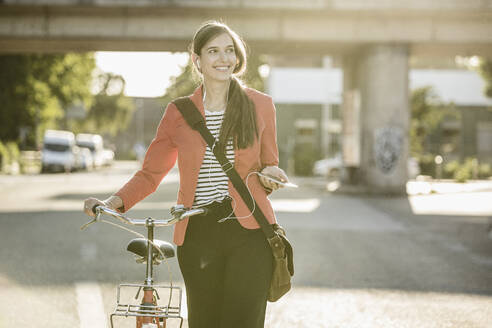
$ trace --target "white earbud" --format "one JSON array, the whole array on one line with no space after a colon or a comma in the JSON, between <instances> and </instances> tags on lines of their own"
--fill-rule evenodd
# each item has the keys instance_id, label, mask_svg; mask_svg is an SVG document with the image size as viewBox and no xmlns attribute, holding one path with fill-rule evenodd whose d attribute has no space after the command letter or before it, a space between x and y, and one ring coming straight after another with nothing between
<instances>
[{"instance_id":1,"label":"white earbud","mask_svg":"<svg viewBox=\"0 0 492 328\"><path fill-rule=\"evenodd\" d=\"M197 67L200 71L201 68L200 65L200 61L198 58L196 62L197 63Z\"/></svg>"}]
</instances>

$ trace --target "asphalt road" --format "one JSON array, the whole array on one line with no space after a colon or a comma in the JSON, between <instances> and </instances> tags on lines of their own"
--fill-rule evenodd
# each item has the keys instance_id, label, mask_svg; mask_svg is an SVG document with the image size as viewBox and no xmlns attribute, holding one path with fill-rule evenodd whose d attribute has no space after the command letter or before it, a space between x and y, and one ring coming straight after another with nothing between
<instances>
[{"instance_id":1,"label":"asphalt road","mask_svg":"<svg viewBox=\"0 0 492 328\"><path fill-rule=\"evenodd\" d=\"M296 272L293 290L278 302L268 305L266 327L492 327L492 241L487 235L488 216L492 216L492 190L461 192L393 198L325 193L313 179L292 178L302 187L298 189L277 191L272 197L281 224L285 226L295 249ZM136 263L125 249L128 241L135 237L130 233L105 224L92 225L84 232L78 228L88 220L81 211L83 199L89 196L106 197L126 181L136 167L134 163L117 162L113 168L90 173L48 174L33 176L0 176L0 327L105 327L114 305L117 285L124 282L141 283L145 273L144 266ZM157 192L130 211L129 215L136 217L164 217L176 198L178 176L174 170L164 181ZM169 264L175 285L180 286L182 282L176 259L170 259ZM156 281L167 284L169 274L165 263L156 268ZM171 229L162 228L157 231L157 238L171 240ZM118 321L124 327L131 327L134 322L131 318ZM176 327L178 323L172 322L168 327Z\"/></svg>"}]
</instances>

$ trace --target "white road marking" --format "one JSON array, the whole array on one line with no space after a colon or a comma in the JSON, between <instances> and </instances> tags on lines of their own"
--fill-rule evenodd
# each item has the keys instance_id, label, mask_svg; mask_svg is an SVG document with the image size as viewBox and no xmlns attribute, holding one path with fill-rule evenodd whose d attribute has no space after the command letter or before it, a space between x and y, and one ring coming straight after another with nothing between
<instances>
[{"instance_id":1,"label":"white road marking","mask_svg":"<svg viewBox=\"0 0 492 328\"><path fill-rule=\"evenodd\" d=\"M441 194L419 195L409 196L408 199L413 213L417 215L436 215L459 216L489 216L492 211L492 202L490 202L490 192L470 192L468 193Z\"/></svg>"},{"instance_id":2,"label":"white road marking","mask_svg":"<svg viewBox=\"0 0 492 328\"><path fill-rule=\"evenodd\" d=\"M183 318L183 319L187 320L188 318L187 300L186 289L184 286L182 289L181 315Z\"/></svg>"},{"instance_id":3,"label":"white road marking","mask_svg":"<svg viewBox=\"0 0 492 328\"><path fill-rule=\"evenodd\" d=\"M310 199L275 199L271 200L272 205L275 212L286 212L305 213L309 213L315 211L320 205L320 199L316 198Z\"/></svg>"},{"instance_id":4,"label":"white road marking","mask_svg":"<svg viewBox=\"0 0 492 328\"><path fill-rule=\"evenodd\" d=\"M78 306L77 306L80 323L80 328L106 328L108 327L100 289L97 283L93 282L79 282L75 284L77 302Z\"/></svg>"}]
</instances>

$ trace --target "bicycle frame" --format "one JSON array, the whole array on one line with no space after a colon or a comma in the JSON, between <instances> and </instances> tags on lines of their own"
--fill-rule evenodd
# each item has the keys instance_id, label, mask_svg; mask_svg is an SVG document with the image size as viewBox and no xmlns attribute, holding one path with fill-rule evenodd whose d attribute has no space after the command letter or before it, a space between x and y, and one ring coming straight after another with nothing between
<instances>
[{"instance_id":1,"label":"bicycle frame","mask_svg":"<svg viewBox=\"0 0 492 328\"><path fill-rule=\"evenodd\" d=\"M154 253L153 249L157 249L163 257L165 257L160 250L154 246L154 228L160 226L170 226L187 217L204 213L206 209L186 209L181 205L176 205L171 210L173 218L165 220L158 220L150 218L142 219L132 219L123 215L118 212L106 207L98 206L93 209L97 216L92 220L80 228L83 229L94 222L101 221L100 216L103 213L111 216L127 224L139 226L145 226L147 230L146 278L143 284L119 284L117 292L117 302L115 310L110 316L111 327L114 328L113 318L117 316L130 317L128 316L136 317L136 328L166 328L166 319L175 318L180 320L180 327L182 327L183 319L181 316L181 304L182 292L180 287L159 285L154 285L153 276ZM121 291L123 288L128 289L138 289L134 300L138 300L140 292L143 288L143 296L140 304L128 304L122 303L121 296ZM158 290L163 291L169 295L168 303L162 307L157 304L157 300L160 299ZM172 303L173 297L176 293L178 298L177 304Z\"/></svg>"}]
</instances>

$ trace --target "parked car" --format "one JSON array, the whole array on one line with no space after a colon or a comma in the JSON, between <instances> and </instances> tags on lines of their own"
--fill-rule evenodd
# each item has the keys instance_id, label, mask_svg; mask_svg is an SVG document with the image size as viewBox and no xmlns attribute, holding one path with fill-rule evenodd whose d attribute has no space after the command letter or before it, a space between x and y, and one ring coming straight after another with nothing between
<instances>
[{"instance_id":1,"label":"parked car","mask_svg":"<svg viewBox=\"0 0 492 328\"><path fill-rule=\"evenodd\" d=\"M93 158L91 151L87 148L83 147L78 147L79 150L77 154L78 162L78 168L82 170L90 170L94 167L94 163Z\"/></svg>"},{"instance_id":2,"label":"parked car","mask_svg":"<svg viewBox=\"0 0 492 328\"><path fill-rule=\"evenodd\" d=\"M331 177L339 177L343 170L343 161L341 155L336 156L331 158L326 158L315 162L313 168L313 174L318 176Z\"/></svg>"},{"instance_id":3,"label":"parked car","mask_svg":"<svg viewBox=\"0 0 492 328\"><path fill-rule=\"evenodd\" d=\"M115 155L113 151L109 149L103 149L102 155L103 159L103 165L106 166L110 166L113 164L114 158Z\"/></svg>"},{"instance_id":4,"label":"parked car","mask_svg":"<svg viewBox=\"0 0 492 328\"><path fill-rule=\"evenodd\" d=\"M313 172L314 175L328 177L340 177L340 175L343 171L344 167L343 162L341 155L339 155L332 158L330 158L319 160L314 163ZM420 168L417 159L413 157L409 157L407 163L407 170L409 179L413 179L417 177L420 173Z\"/></svg>"},{"instance_id":5,"label":"parked car","mask_svg":"<svg viewBox=\"0 0 492 328\"><path fill-rule=\"evenodd\" d=\"M97 134L89 134L81 133L76 135L76 144L80 147L89 149L91 152L93 160L93 168L97 168L101 167L104 163L103 146L103 140L101 136Z\"/></svg>"},{"instance_id":6,"label":"parked car","mask_svg":"<svg viewBox=\"0 0 492 328\"><path fill-rule=\"evenodd\" d=\"M69 131L55 130L47 130L44 135L43 141L42 158L42 172L55 171L62 171L69 172L77 169L77 155L76 157L77 148L75 144L75 138L73 133Z\"/></svg>"}]
</instances>

